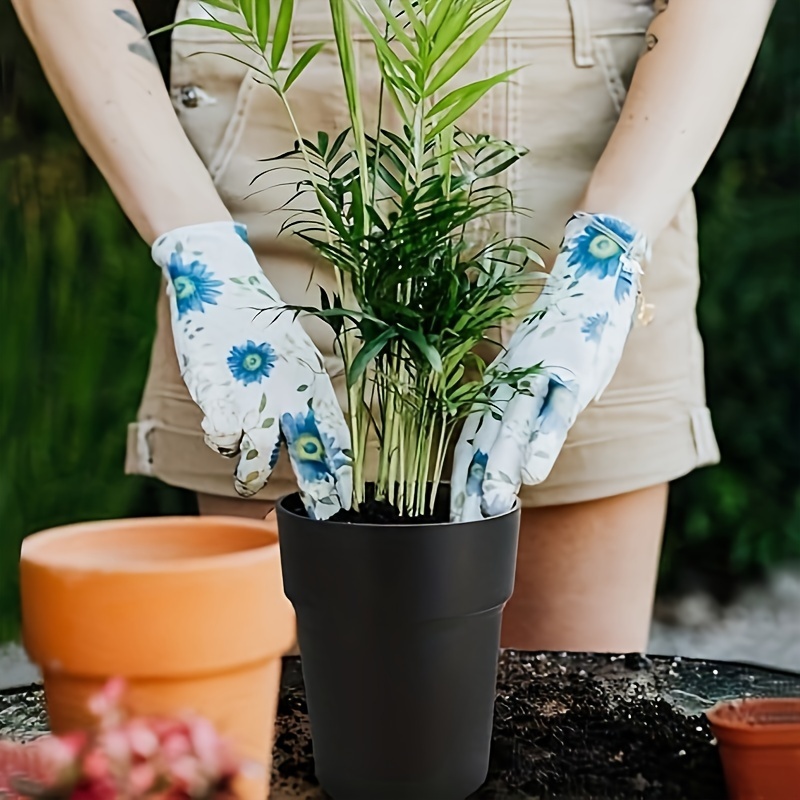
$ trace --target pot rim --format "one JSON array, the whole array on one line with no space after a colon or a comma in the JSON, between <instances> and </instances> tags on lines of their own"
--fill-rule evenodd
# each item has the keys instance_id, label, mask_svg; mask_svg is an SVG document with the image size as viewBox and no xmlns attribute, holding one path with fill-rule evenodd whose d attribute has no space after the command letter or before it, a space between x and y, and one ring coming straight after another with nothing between
<instances>
[{"instance_id":1,"label":"pot rim","mask_svg":"<svg viewBox=\"0 0 800 800\"><path fill-rule=\"evenodd\" d=\"M20 552L20 561L46 567L56 566L62 571L67 570L118 573L133 573L188 572L216 567L233 568L258 561L279 561L279 544L276 525L257 519L219 515L211 516L184 516L135 517L74 523L50 528L31 534L23 539ZM127 559L123 562L106 563L95 561L83 563L81 558L72 558L65 560L62 553L50 553L49 546L54 542L76 537L102 529L110 532L135 526L140 527L180 528L189 525L200 527L214 527L221 525L234 528L268 531L274 535L274 541L256 547L220 554L164 559Z\"/></svg>"},{"instance_id":2,"label":"pot rim","mask_svg":"<svg viewBox=\"0 0 800 800\"><path fill-rule=\"evenodd\" d=\"M774 697L762 698L749 697L720 701L706 712L706 716L713 727L725 732L757 733L800 734L800 697ZM769 713L774 713L782 710L795 712L797 721L793 722L782 722L760 721L754 713L760 710ZM732 716L736 711L741 712L736 716Z\"/></svg>"},{"instance_id":3,"label":"pot rim","mask_svg":"<svg viewBox=\"0 0 800 800\"><path fill-rule=\"evenodd\" d=\"M277 511L290 517L307 522L329 526L336 526L346 530L362 530L375 527L391 529L392 531L415 530L426 528L442 528L455 529L461 526L470 526L484 522L493 522L518 513L521 509L520 499L516 499L514 504L510 510L501 514L479 520L452 522L453 521L425 523L402 523L398 524L386 523L368 523L324 520L317 520L297 513L285 507L285 500L300 494L296 491L281 496L276 502L275 507Z\"/></svg>"}]
</instances>

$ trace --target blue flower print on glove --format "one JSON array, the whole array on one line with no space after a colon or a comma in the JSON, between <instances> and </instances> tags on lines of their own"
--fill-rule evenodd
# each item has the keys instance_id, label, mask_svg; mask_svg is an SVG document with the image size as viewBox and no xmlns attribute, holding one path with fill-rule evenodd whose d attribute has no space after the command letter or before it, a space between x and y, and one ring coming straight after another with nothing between
<instances>
[{"instance_id":1,"label":"blue flower print on glove","mask_svg":"<svg viewBox=\"0 0 800 800\"><path fill-rule=\"evenodd\" d=\"M633 243L637 235L634 229L622 221L609 216L597 215L575 238L566 238L562 249L567 255L568 266L577 267L574 278L579 281L584 275L591 274L600 279L612 278L616 277L615 296L619 303L630 293L633 281L632 274L622 266L622 256Z\"/></svg>"},{"instance_id":2,"label":"blue flower print on glove","mask_svg":"<svg viewBox=\"0 0 800 800\"><path fill-rule=\"evenodd\" d=\"M641 263L648 253L645 238L627 223L611 216L577 213L567 224L561 248L541 293L512 336L505 351L486 369L485 376L535 368L537 372L518 385L508 380L492 391L492 407L478 405L466 420L455 449L451 486L451 520L461 522L508 512L515 504L521 484L536 485L547 478L578 415L605 390L614 374L633 323L638 294Z\"/></svg>"},{"instance_id":3,"label":"blue flower print on glove","mask_svg":"<svg viewBox=\"0 0 800 800\"><path fill-rule=\"evenodd\" d=\"M281 427L294 468L301 480L310 483L334 478L337 471L349 461L342 451L330 437L320 431L313 409L309 407L307 412L294 415L287 413L281 417Z\"/></svg>"},{"instance_id":4,"label":"blue flower print on glove","mask_svg":"<svg viewBox=\"0 0 800 800\"><path fill-rule=\"evenodd\" d=\"M585 317L584 325L582 326L581 331L585 336L587 342L599 343L601 339L604 327L608 323L609 317L608 312L604 312Z\"/></svg>"},{"instance_id":5,"label":"blue flower print on glove","mask_svg":"<svg viewBox=\"0 0 800 800\"><path fill-rule=\"evenodd\" d=\"M216 305L217 299L222 293L217 289L224 285L223 281L215 279L214 275L207 266L198 260L184 263L181 251L177 250L171 254L168 266L168 273L174 289L179 317L183 317L191 311L204 312L204 305Z\"/></svg>"},{"instance_id":6,"label":"blue flower print on glove","mask_svg":"<svg viewBox=\"0 0 800 800\"><path fill-rule=\"evenodd\" d=\"M295 314L291 314L266 276L247 240L245 226L228 221L187 227L164 234L153 244L153 257L167 279L173 338L181 374L190 394L203 413L201 426L206 444L222 456L238 459L231 482L237 493L248 498L264 488L277 463L283 441L287 441L300 493L309 517L325 520L350 505L352 494L352 467L349 460L350 434L322 357Z\"/></svg>"},{"instance_id":7,"label":"blue flower print on glove","mask_svg":"<svg viewBox=\"0 0 800 800\"><path fill-rule=\"evenodd\" d=\"M467 495L472 496L480 495L483 481L488 460L488 453L478 450L474 455L470 465L466 485L466 491Z\"/></svg>"},{"instance_id":8,"label":"blue flower print on glove","mask_svg":"<svg viewBox=\"0 0 800 800\"><path fill-rule=\"evenodd\" d=\"M244 346L233 346L227 360L231 373L236 380L240 381L246 385L255 382L260 382L264 378L268 378L277 360L274 350L268 342L257 344L249 339Z\"/></svg>"}]
</instances>

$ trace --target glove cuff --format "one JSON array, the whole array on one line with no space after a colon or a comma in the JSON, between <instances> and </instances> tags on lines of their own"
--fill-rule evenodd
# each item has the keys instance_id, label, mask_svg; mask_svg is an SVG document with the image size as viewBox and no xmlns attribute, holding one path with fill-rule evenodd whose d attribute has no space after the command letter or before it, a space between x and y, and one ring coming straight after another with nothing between
<instances>
[{"instance_id":1,"label":"glove cuff","mask_svg":"<svg viewBox=\"0 0 800 800\"><path fill-rule=\"evenodd\" d=\"M649 262L652 254L652 248L646 236L625 220L608 214L594 214L582 211L576 211L567 223L565 238L573 238L590 227L614 241L623 251L624 266L631 271L641 273L643 266Z\"/></svg>"},{"instance_id":2,"label":"glove cuff","mask_svg":"<svg viewBox=\"0 0 800 800\"><path fill-rule=\"evenodd\" d=\"M151 255L154 262L164 270L168 270L174 255L183 252L209 254L217 252L221 249L232 248L236 249L246 246L252 257L245 224L231 221L221 221L181 227L168 232L158 237L151 248Z\"/></svg>"}]
</instances>

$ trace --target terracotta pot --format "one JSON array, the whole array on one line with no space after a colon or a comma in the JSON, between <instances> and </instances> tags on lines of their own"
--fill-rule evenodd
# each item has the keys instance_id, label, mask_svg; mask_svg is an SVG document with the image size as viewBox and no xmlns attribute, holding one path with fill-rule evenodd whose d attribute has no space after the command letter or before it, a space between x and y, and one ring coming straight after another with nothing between
<instances>
[{"instance_id":1,"label":"terracotta pot","mask_svg":"<svg viewBox=\"0 0 800 800\"><path fill-rule=\"evenodd\" d=\"M169 517L87 523L48 530L29 537L22 544L21 579L24 642L30 657L42 668L50 723L55 733L93 725L86 701L112 676L121 676L130 683L126 704L132 713L168 715L187 710L206 716L236 746L243 757L260 765L239 788L244 798L262 800L267 796L274 723L280 678L281 656L294 642L294 614L283 590L275 526L261 521L222 517Z\"/></svg>"},{"instance_id":2,"label":"terracotta pot","mask_svg":"<svg viewBox=\"0 0 800 800\"><path fill-rule=\"evenodd\" d=\"M766 699L747 699L721 703L708 711L707 716L714 734L718 741L730 800L785 800L800 796L800 698L770 698Z\"/></svg>"},{"instance_id":3,"label":"terracotta pot","mask_svg":"<svg viewBox=\"0 0 800 800\"><path fill-rule=\"evenodd\" d=\"M513 589L520 511L476 522L404 525L378 525L310 520L296 494L280 500L277 507L286 592L295 605L317 779L334 800L463 800L485 781L489 763L502 611Z\"/></svg>"}]
</instances>

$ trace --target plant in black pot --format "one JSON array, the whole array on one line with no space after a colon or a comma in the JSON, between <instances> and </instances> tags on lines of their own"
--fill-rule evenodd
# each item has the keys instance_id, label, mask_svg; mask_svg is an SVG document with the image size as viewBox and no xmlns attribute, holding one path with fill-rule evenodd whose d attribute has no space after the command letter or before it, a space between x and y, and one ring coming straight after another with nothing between
<instances>
[{"instance_id":1,"label":"plant in black pot","mask_svg":"<svg viewBox=\"0 0 800 800\"><path fill-rule=\"evenodd\" d=\"M330 0L330 44L336 49L350 125L342 131L300 131L290 89L327 44L321 40L286 59L294 9L292 0L210 0L201 4L206 16L178 22L224 30L242 44L242 58L281 100L296 139L293 149L269 159L267 180L279 169L299 170L284 227L312 247L335 269L337 292L322 291L319 307L293 307L293 313L316 316L332 326L347 379L347 420L352 445L341 453L352 469L352 492L332 514L309 515L307 498L292 494L278 503L278 516L286 592L296 610L318 779L335 800L462 800L481 785L487 773L502 608L512 592L520 511L468 522L451 522L450 508L460 508L479 483L486 463L476 458L457 498L444 479L448 450L455 431L472 411L491 409L496 391L526 392L538 367L487 369L480 347L492 344L492 331L514 315L517 297L529 286L540 259L527 242L501 234L507 216L518 212L502 177L524 153L520 148L462 125L480 99L513 73L469 77L469 64L506 12L511 0L373 0L366 9L358 0ZM286 432L287 439L307 438L298 457L313 461L327 450L320 434L313 429ZM368 46L375 75L357 75L354 39Z\"/></svg>"}]
</instances>

